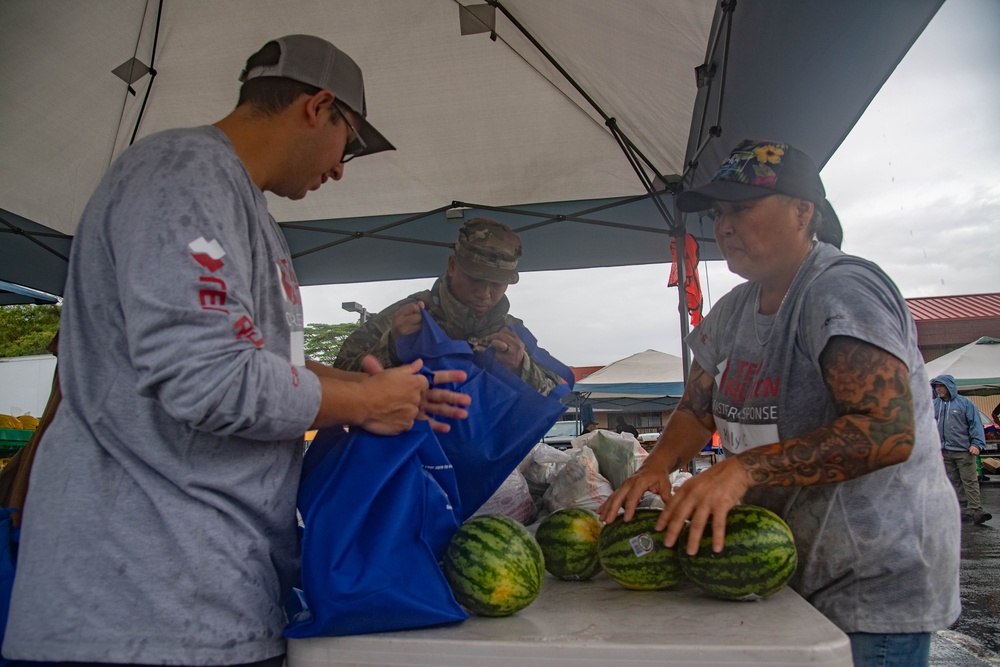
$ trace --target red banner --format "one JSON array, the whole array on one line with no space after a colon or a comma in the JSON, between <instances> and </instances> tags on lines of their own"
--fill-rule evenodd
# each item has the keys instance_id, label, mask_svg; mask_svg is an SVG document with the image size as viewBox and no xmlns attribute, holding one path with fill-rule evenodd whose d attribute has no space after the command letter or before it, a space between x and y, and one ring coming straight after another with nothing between
<instances>
[{"instance_id":1,"label":"red banner","mask_svg":"<svg viewBox=\"0 0 1000 667\"><path fill-rule=\"evenodd\" d=\"M698 271L699 253L699 245L692 235L688 234L685 237L685 250L684 254L685 270L685 297L691 325L696 327L702 319L702 312L703 298ZM676 238L672 238L670 247L672 263L667 286L678 286L676 243Z\"/></svg>"}]
</instances>

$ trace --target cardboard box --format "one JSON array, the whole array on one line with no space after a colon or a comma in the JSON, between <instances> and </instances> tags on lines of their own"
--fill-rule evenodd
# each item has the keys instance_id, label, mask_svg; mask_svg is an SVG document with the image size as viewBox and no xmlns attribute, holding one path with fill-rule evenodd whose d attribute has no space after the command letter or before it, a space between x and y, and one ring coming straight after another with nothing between
<instances>
[{"instance_id":1,"label":"cardboard box","mask_svg":"<svg viewBox=\"0 0 1000 667\"><path fill-rule=\"evenodd\" d=\"M980 460L983 473L989 475L1000 474L1000 459L996 458L982 458Z\"/></svg>"}]
</instances>

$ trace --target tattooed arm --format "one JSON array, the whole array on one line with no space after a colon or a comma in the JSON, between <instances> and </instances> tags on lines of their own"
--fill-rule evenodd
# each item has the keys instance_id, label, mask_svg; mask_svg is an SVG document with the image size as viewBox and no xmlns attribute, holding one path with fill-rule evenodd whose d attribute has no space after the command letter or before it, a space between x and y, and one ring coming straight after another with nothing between
<instances>
[{"instance_id":1,"label":"tattooed arm","mask_svg":"<svg viewBox=\"0 0 1000 667\"><path fill-rule=\"evenodd\" d=\"M749 488L756 486L802 486L845 481L906 460L912 451L915 430L908 370L903 362L882 349L854 338L839 336L830 339L819 358L825 383L839 414L832 422L800 437L751 449L713 466L681 487L661 515L657 528L666 527L665 545L672 546L688 518L691 526L686 550L694 554L703 531L711 519L714 552L721 551L724 541L726 516L730 508L737 504Z\"/></svg>"},{"instance_id":2,"label":"tattooed arm","mask_svg":"<svg viewBox=\"0 0 1000 667\"><path fill-rule=\"evenodd\" d=\"M824 381L836 407L838 416L833 422L801 437L750 450L737 457L755 485L796 486L844 481L907 460L914 444L915 432L912 397L908 369L904 363L884 350L854 338L840 336L831 338L820 357Z\"/></svg>"},{"instance_id":3,"label":"tattooed arm","mask_svg":"<svg viewBox=\"0 0 1000 667\"><path fill-rule=\"evenodd\" d=\"M606 523L613 521L621 507L625 509L626 520L630 520L637 504L645 492L651 491L660 495L665 501L669 499L671 491L669 475L688 463L702 449L716 429L711 412L714 379L693 361L683 396L668 421L654 449L636 473L629 478L598 508L601 519Z\"/></svg>"}]
</instances>

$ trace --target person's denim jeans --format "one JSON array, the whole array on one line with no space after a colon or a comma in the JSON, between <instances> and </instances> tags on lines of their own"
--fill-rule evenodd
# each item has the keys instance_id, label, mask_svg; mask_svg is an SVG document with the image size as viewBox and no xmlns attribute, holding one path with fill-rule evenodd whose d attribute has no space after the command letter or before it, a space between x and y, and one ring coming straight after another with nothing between
<instances>
[{"instance_id":1,"label":"person's denim jeans","mask_svg":"<svg viewBox=\"0 0 1000 667\"><path fill-rule=\"evenodd\" d=\"M931 633L899 633L883 634L861 633L848 633L851 644L854 667L927 667L929 661L930 643Z\"/></svg>"}]
</instances>

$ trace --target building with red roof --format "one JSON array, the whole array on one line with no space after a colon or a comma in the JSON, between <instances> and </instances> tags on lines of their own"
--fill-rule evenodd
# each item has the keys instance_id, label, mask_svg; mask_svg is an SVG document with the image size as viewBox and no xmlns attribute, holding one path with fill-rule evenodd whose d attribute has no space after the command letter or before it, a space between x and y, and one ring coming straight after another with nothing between
<instances>
[{"instance_id":1,"label":"building with red roof","mask_svg":"<svg viewBox=\"0 0 1000 667\"><path fill-rule=\"evenodd\" d=\"M1000 338L1000 293L908 298L906 301L915 321L918 335L918 344L925 361L930 361L984 336Z\"/></svg>"}]
</instances>

